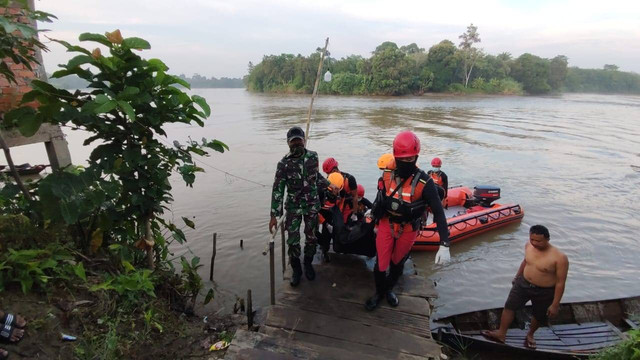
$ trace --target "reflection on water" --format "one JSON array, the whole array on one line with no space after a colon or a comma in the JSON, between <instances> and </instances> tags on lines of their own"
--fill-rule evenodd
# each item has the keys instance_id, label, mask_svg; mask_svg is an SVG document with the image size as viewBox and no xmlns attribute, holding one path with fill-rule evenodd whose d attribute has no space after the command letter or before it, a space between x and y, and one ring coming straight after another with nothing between
<instances>
[{"instance_id":1,"label":"reflection on water","mask_svg":"<svg viewBox=\"0 0 640 360\"><path fill-rule=\"evenodd\" d=\"M419 164L425 169L433 156L441 157L452 185L494 184L502 188L503 201L520 203L527 212L523 222L453 245L452 263L442 266L433 266L434 253L413 253L420 270L436 282L440 297L437 311L439 315L503 305L510 286L510 281L522 259L529 226L538 223L547 225L551 230L552 242L568 254L571 264L565 297L566 301L636 295L640 294L638 259L640 255L638 205L640 182L640 98L628 96L565 95L560 97L463 97L433 96L396 98L320 97L315 104L309 148L318 152L321 161L332 155L339 161L341 169L354 174L372 199L379 172L375 164L379 155L390 151L393 138L401 129L414 129L423 141ZM268 259L261 254L269 237L267 228L271 187L277 161L286 153L285 133L290 126L305 124L309 97L253 94L237 89L195 89L212 104L212 117L204 128L179 126L168 129L169 141L203 137L223 139L232 150L203 160L208 164L250 179L266 186L245 182L207 167L207 172L199 176L193 189L187 188L177 175L173 180L175 200L168 217L195 216L196 230L187 229L188 247L175 246L176 256L189 251L201 257L205 266L201 275L207 277L212 233L219 233L215 271L219 303L228 306L251 287L256 304L266 304L268 300ZM16 163L46 161L44 148L16 149ZM74 161L79 163L88 156L88 149L81 147L84 133L68 133Z\"/></svg>"}]
</instances>

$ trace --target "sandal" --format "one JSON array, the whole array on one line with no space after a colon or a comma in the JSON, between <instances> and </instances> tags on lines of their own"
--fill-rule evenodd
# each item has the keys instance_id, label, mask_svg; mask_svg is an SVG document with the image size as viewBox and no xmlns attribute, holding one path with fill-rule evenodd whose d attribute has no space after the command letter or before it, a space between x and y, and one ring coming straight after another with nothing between
<instances>
[{"instance_id":1,"label":"sandal","mask_svg":"<svg viewBox=\"0 0 640 360\"><path fill-rule=\"evenodd\" d=\"M15 331L22 331L22 329L19 329L6 324L1 328L0 333L0 340L2 340L8 343L15 343L13 344L20 342L24 336L24 331L17 340L12 340L12 335L13 335Z\"/></svg>"},{"instance_id":2,"label":"sandal","mask_svg":"<svg viewBox=\"0 0 640 360\"><path fill-rule=\"evenodd\" d=\"M0 318L0 324L4 324L7 325L21 329L23 329L27 324L26 319L22 318L23 325L18 325L18 316L20 315L15 315L11 313L5 313L3 317Z\"/></svg>"}]
</instances>

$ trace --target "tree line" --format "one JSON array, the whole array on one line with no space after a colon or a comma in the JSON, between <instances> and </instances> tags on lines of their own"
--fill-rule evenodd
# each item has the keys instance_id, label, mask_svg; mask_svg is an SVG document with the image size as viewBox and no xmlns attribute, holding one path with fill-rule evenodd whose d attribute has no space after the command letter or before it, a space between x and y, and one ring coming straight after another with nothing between
<instances>
[{"instance_id":1,"label":"tree line","mask_svg":"<svg viewBox=\"0 0 640 360\"><path fill-rule=\"evenodd\" d=\"M192 77L188 77L184 74L180 74L179 77L187 82L191 85L191 88L242 88L246 87L242 78L231 78L225 77L219 78L202 76L196 73ZM54 86L65 89L83 89L89 87L89 83L80 77L73 74L63 78L53 78L48 74L48 81Z\"/></svg>"},{"instance_id":2,"label":"tree line","mask_svg":"<svg viewBox=\"0 0 640 360\"><path fill-rule=\"evenodd\" d=\"M566 91L583 92L640 93L640 74L619 71L616 65L607 65L602 69L581 69L568 66L568 58L562 54L549 59L526 53L516 58L505 52L495 55L487 54L475 45L481 41L476 27L472 23L460 37L461 42L457 46L451 40L444 40L426 50L415 43L403 46L388 41L378 45L369 58L353 55L338 59L333 58L327 53L323 72L329 70L332 74L332 81L320 83L319 92L325 94L350 95L389 95L422 94L426 92L482 93L503 94L543 94ZM312 92L322 49L307 56L287 54L265 56L257 66L249 62L248 74L245 78L247 88L251 91L262 92L306 93Z\"/></svg>"}]
</instances>

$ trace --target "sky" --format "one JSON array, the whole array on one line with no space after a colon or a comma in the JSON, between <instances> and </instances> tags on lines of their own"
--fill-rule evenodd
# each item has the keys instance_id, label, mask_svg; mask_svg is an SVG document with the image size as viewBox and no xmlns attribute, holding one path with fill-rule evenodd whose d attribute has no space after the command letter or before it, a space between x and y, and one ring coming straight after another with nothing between
<instances>
[{"instance_id":1,"label":"sky","mask_svg":"<svg viewBox=\"0 0 640 360\"><path fill-rule=\"evenodd\" d=\"M526 52L547 58L565 54L569 59L569 65L585 68L601 68L605 64L617 64L621 70L640 72L640 1L540 0L536 1L476 0L438 1L412 0L325 0L319 1L279 0L36 0L36 9L55 14L59 18L52 23L39 24L40 28L49 29L47 36L75 43L82 32L100 33L120 29L124 37L135 36L148 40L153 48L141 55L146 58L159 57L169 66L171 73L191 76L195 73L209 77L241 77L246 74L249 61L258 64L264 55L287 53L308 55L323 45L326 37L330 38L329 50L335 59L353 54L369 57L376 46L385 41L393 41L400 46L415 43L426 49L446 38L458 44L458 37L471 22L477 26L482 41L477 45L489 54L508 52L516 57ZM50 73L72 56L59 44L49 43L50 52L44 54L45 69Z\"/></svg>"}]
</instances>

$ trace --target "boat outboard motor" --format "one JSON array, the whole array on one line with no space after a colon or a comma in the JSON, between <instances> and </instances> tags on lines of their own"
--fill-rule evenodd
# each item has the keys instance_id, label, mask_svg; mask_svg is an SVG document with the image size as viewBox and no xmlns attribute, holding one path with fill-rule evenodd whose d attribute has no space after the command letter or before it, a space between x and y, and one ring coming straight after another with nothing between
<instances>
[{"instance_id":1,"label":"boat outboard motor","mask_svg":"<svg viewBox=\"0 0 640 360\"><path fill-rule=\"evenodd\" d=\"M474 191L473 194L475 202L481 206L486 207L491 207L492 202L498 200L500 197L500 188L495 186L489 185L479 185L474 187Z\"/></svg>"}]
</instances>

